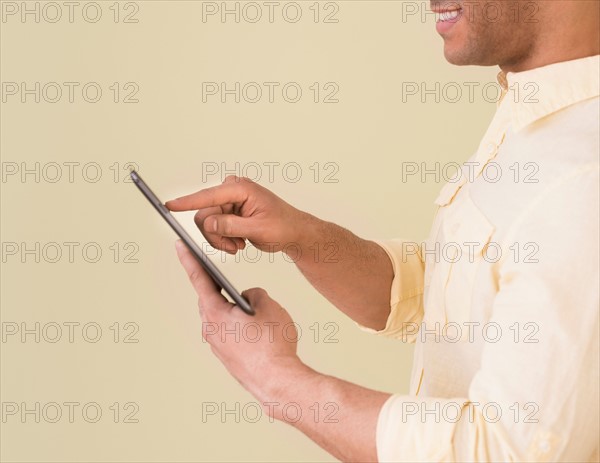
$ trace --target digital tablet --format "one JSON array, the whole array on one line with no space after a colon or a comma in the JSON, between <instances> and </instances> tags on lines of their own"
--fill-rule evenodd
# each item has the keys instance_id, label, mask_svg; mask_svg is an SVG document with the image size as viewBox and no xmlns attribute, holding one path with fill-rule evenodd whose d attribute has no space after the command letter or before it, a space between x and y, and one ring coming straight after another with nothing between
<instances>
[{"instance_id":1,"label":"digital tablet","mask_svg":"<svg viewBox=\"0 0 600 463\"><path fill-rule=\"evenodd\" d=\"M224 276L197 244L193 240L181 225L175 219L171 213L146 184L134 169L130 174L132 180L142 193L183 241L198 261L209 274L219 287L226 292L239 308L249 315L254 315L255 312L250 305Z\"/></svg>"}]
</instances>

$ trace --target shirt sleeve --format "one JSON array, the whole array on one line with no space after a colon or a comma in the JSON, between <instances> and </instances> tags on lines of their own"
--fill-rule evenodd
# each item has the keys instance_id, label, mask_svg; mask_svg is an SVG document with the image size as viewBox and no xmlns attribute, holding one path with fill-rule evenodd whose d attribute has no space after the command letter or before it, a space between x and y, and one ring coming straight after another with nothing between
<instances>
[{"instance_id":1,"label":"shirt sleeve","mask_svg":"<svg viewBox=\"0 0 600 463\"><path fill-rule=\"evenodd\" d=\"M412 343L416 335L423 316L423 297L424 265L417 244L398 239L385 241L373 241L385 250L389 257L393 266L394 276L391 287L390 300L390 311L385 328L379 331L357 324L361 330L374 334L401 339Z\"/></svg>"},{"instance_id":2,"label":"shirt sleeve","mask_svg":"<svg viewBox=\"0 0 600 463\"><path fill-rule=\"evenodd\" d=\"M498 289L489 323L495 323L504 329L499 340L484 342L480 366L469 387L467 397L445 398L392 395L381 409L377 427L377 448L379 461L594 461L598 458L599 412L599 283L598 164L568 175L538 198L533 200L502 241L503 255L497 266ZM533 243L537 253L516 258L508 247L515 243Z\"/></svg>"}]
</instances>

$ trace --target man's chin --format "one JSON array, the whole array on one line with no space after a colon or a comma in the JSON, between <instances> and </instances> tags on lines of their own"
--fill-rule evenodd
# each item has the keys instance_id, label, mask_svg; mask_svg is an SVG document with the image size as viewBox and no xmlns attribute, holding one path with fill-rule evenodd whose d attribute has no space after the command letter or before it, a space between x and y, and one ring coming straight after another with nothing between
<instances>
[{"instance_id":1,"label":"man's chin","mask_svg":"<svg viewBox=\"0 0 600 463\"><path fill-rule=\"evenodd\" d=\"M484 62L487 60L483 57L479 56L475 53L470 52L464 47L458 47L455 45L449 45L447 42L444 47L444 54L445 58L450 64L459 66L478 65L488 65Z\"/></svg>"},{"instance_id":2,"label":"man's chin","mask_svg":"<svg viewBox=\"0 0 600 463\"><path fill-rule=\"evenodd\" d=\"M465 58L464 54L454 48L452 48L445 44L444 50L444 54L445 58L450 64L460 66L466 65L470 64Z\"/></svg>"},{"instance_id":3,"label":"man's chin","mask_svg":"<svg viewBox=\"0 0 600 463\"><path fill-rule=\"evenodd\" d=\"M444 54L445 58L450 64L458 66L496 66L500 61L500 57L496 54L488 52L487 53L483 47L473 47L472 42L466 41L466 45L458 46L455 39L454 44L446 41L444 45Z\"/></svg>"}]
</instances>

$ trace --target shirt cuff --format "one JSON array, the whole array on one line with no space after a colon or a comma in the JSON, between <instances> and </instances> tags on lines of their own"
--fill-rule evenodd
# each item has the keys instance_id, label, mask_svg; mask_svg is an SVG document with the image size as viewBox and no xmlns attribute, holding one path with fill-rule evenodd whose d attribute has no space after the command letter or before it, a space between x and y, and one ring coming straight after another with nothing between
<instances>
[{"instance_id":1,"label":"shirt cuff","mask_svg":"<svg viewBox=\"0 0 600 463\"><path fill-rule=\"evenodd\" d=\"M391 285L390 300L390 312L385 327L381 330L377 330L358 324L359 329L373 334L402 339L404 341L413 342L418 332L419 325L423 317L424 266L417 243L399 240L373 241L385 250L393 266L394 278Z\"/></svg>"},{"instance_id":2,"label":"shirt cuff","mask_svg":"<svg viewBox=\"0 0 600 463\"><path fill-rule=\"evenodd\" d=\"M459 400L428 398L394 394L384 404L379 414L377 423L376 440L377 453L379 462L408 462L453 461L453 435L457 424L439 418L433 411L439 410L441 405L452 402L453 407L461 408L462 404L468 403L465 399Z\"/></svg>"}]
</instances>

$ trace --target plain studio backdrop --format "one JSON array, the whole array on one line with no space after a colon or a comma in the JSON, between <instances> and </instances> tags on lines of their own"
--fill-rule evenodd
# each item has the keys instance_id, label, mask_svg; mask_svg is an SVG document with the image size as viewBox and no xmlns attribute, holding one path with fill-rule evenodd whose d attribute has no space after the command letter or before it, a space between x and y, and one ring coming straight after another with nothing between
<instances>
[{"instance_id":1,"label":"plain studio backdrop","mask_svg":"<svg viewBox=\"0 0 600 463\"><path fill-rule=\"evenodd\" d=\"M174 234L127 179L128 168L135 167L163 201L218 183L228 174L251 176L295 206L343 226L366 238L424 240L435 212L433 201L446 180L475 150L495 109L495 68L456 68L444 61L442 41L435 31L435 18L423 13L429 3L396 1L278 2L125 1L69 4L62 2L2 2L1 41L1 247L1 336L2 461L332 461L331 457L290 426L269 422L252 397L231 378L201 339L196 297L175 255ZM299 352L303 360L317 370L381 391L407 393L413 347L363 333L321 297L283 256L246 251L237 259L206 249L238 289L262 286L291 313L300 328ZM335 419L335 404L316 404L313 419ZM192 222L193 212L177 216L199 242L204 242ZM333 250L321 249L315 257L325 261ZM280 404L294 416L294 404Z\"/></svg>"}]
</instances>

